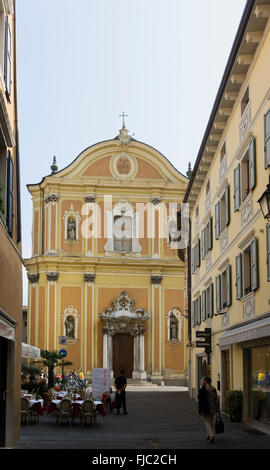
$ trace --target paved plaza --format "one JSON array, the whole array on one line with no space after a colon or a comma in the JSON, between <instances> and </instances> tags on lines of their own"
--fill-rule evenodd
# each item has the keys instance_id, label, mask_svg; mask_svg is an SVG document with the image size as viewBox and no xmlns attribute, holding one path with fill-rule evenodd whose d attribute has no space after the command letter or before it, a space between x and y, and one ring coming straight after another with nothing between
<instances>
[{"instance_id":1,"label":"paved plaza","mask_svg":"<svg viewBox=\"0 0 270 470\"><path fill-rule=\"evenodd\" d=\"M208 449L270 449L270 436L257 432L245 425L225 422L226 428L225 434L217 437L213 445L209 444L205 439L205 433L203 424L197 410L197 404L190 400L188 393L184 391L170 391L166 388L162 391L127 391L128 416L108 414L103 418L99 415L96 429L89 427L81 429L79 423L79 419L75 420L75 425L71 428L64 424L60 428L56 427L54 416L45 416L40 418L39 424L34 424L27 427L23 425L20 439L16 445L15 449L136 449Z\"/></svg>"}]
</instances>

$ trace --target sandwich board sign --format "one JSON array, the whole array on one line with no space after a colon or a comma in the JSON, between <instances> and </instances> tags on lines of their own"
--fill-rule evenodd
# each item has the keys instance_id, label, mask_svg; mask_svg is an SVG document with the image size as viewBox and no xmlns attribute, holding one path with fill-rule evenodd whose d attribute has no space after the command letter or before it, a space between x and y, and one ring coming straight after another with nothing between
<instances>
[{"instance_id":1,"label":"sandwich board sign","mask_svg":"<svg viewBox=\"0 0 270 470\"><path fill-rule=\"evenodd\" d=\"M104 392L109 390L110 388L110 369L108 369L94 368L92 372L92 395L95 400L101 400L102 402L102 399Z\"/></svg>"}]
</instances>

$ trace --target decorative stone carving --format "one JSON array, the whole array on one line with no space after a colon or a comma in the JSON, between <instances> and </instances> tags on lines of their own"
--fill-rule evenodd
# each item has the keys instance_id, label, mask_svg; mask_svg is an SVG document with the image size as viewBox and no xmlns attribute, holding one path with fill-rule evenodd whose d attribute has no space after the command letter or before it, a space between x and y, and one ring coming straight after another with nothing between
<instances>
[{"instance_id":1,"label":"decorative stone carving","mask_svg":"<svg viewBox=\"0 0 270 470\"><path fill-rule=\"evenodd\" d=\"M227 155L225 155L222 160L220 164L219 173L219 180L220 184L221 184L226 175L227 171Z\"/></svg>"},{"instance_id":2,"label":"decorative stone carving","mask_svg":"<svg viewBox=\"0 0 270 470\"><path fill-rule=\"evenodd\" d=\"M242 142L247 132L250 127L251 123L251 110L250 103L246 108L246 109L241 119L240 126L239 125L240 142Z\"/></svg>"},{"instance_id":3,"label":"decorative stone carving","mask_svg":"<svg viewBox=\"0 0 270 470\"><path fill-rule=\"evenodd\" d=\"M72 204L71 204L70 208L67 212L66 210L63 217L64 223L64 233L65 243L77 243L79 240L79 229L81 218L79 212L74 210L74 208Z\"/></svg>"},{"instance_id":4,"label":"decorative stone carving","mask_svg":"<svg viewBox=\"0 0 270 470\"><path fill-rule=\"evenodd\" d=\"M90 194L92 195L87 195L85 198L86 203L95 203L96 199L96 195L94 194Z\"/></svg>"},{"instance_id":5,"label":"decorative stone carving","mask_svg":"<svg viewBox=\"0 0 270 470\"><path fill-rule=\"evenodd\" d=\"M134 311L135 302L131 299L126 291L123 291L117 299L113 301L113 308L105 308L99 316L100 319L103 323L103 330L105 333L113 336L120 333L129 333L134 336L143 334L146 330L145 326L145 322L150 318L147 312L143 309L138 309Z\"/></svg>"},{"instance_id":6,"label":"decorative stone carving","mask_svg":"<svg viewBox=\"0 0 270 470\"><path fill-rule=\"evenodd\" d=\"M243 305L243 318L244 320L248 320L255 316L255 299L254 292L252 292L246 296L242 299Z\"/></svg>"},{"instance_id":7,"label":"decorative stone carving","mask_svg":"<svg viewBox=\"0 0 270 470\"><path fill-rule=\"evenodd\" d=\"M241 223L242 227L245 227L253 216L253 199L251 196L243 205L243 206L241 209Z\"/></svg>"},{"instance_id":8,"label":"decorative stone carving","mask_svg":"<svg viewBox=\"0 0 270 470\"><path fill-rule=\"evenodd\" d=\"M223 254L227 248L228 246L228 230L226 229L221 237L220 242L220 250L221 254Z\"/></svg>"},{"instance_id":9,"label":"decorative stone carving","mask_svg":"<svg viewBox=\"0 0 270 470\"><path fill-rule=\"evenodd\" d=\"M84 277L85 282L88 283L94 283L95 281L95 279L96 275L94 274L85 274Z\"/></svg>"},{"instance_id":10,"label":"decorative stone carving","mask_svg":"<svg viewBox=\"0 0 270 470\"><path fill-rule=\"evenodd\" d=\"M58 272L48 272L46 273L47 279L50 282L55 282L57 281L59 276Z\"/></svg>"},{"instance_id":11,"label":"decorative stone carving","mask_svg":"<svg viewBox=\"0 0 270 470\"><path fill-rule=\"evenodd\" d=\"M212 265L211 252L209 252L206 257L205 260L205 271L206 273L209 272L210 268L211 270Z\"/></svg>"},{"instance_id":12,"label":"decorative stone carving","mask_svg":"<svg viewBox=\"0 0 270 470\"><path fill-rule=\"evenodd\" d=\"M78 312L74 306L73 305L69 305L64 311L62 314L63 327L63 331L65 335L67 338L68 344L76 344L78 341L78 334L79 316Z\"/></svg>"},{"instance_id":13,"label":"decorative stone carving","mask_svg":"<svg viewBox=\"0 0 270 470\"><path fill-rule=\"evenodd\" d=\"M155 206L160 204L162 200L160 197L153 197L152 200L153 205Z\"/></svg>"},{"instance_id":14,"label":"decorative stone carving","mask_svg":"<svg viewBox=\"0 0 270 470\"><path fill-rule=\"evenodd\" d=\"M195 223L195 235L196 237L199 233L199 227L200 223L199 221L199 217L197 217Z\"/></svg>"},{"instance_id":15,"label":"decorative stone carving","mask_svg":"<svg viewBox=\"0 0 270 470\"><path fill-rule=\"evenodd\" d=\"M32 284L38 283L39 279L39 273L31 274L28 273L27 277L28 277L29 282Z\"/></svg>"},{"instance_id":16,"label":"decorative stone carving","mask_svg":"<svg viewBox=\"0 0 270 470\"><path fill-rule=\"evenodd\" d=\"M44 198L46 204L51 203L57 203L57 202L59 199L59 195L57 194L51 194L47 196L46 195L45 200Z\"/></svg>"},{"instance_id":17,"label":"decorative stone carving","mask_svg":"<svg viewBox=\"0 0 270 470\"><path fill-rule=\"evenodd\" d=\"M177 344L181 343L182 339L182 335L183 317L181 310L177 307L176 306L171 309L167 315L167 338L169 342L173 344Z\"/></svg>"},{"instance_id":18,"label":"decorative stone carving","mask_svg":"<svg viewBox=\"0 0 270 470\"><path fill-rule=\"evenodd\" d=\"M127 147L131 145L132 138L129 134L129 132L126 128L124 123L122 128L122 130L121 128L118 138L117 136L118 141L117 144L122 147Z\"/></svg>"},{"instance_id":19,"label":"decorative stone carving","mask_svg":"<svg viewBox=\"0 0 270 470\"><path fill-rule=\"evenodd\" d=\"M221 328L224 329L228 328L230 324L229 317L229 311L225 312L224 313L221 317Z\"/></svg>"},{"instance_id":20,"label":"decorative stone carving","mask_svg":"<svg viewBox=\"0 0 270 470\"><path fill-rule=\"evenodd\" d=\"M207 214L211 209L211 192L209 191L206 197L205 202L205 213Z\"/></svg>"},{"instance_id":21,"label":"decorative stone carving","mask_svg":"<svg viewBox=\"0 0 270 470\"><path fill-rule=\"evenodd\" d=\"M151 283L155 285L160 285L162 282L162 276L151 276Z\"/></svg>"}]
</instances>

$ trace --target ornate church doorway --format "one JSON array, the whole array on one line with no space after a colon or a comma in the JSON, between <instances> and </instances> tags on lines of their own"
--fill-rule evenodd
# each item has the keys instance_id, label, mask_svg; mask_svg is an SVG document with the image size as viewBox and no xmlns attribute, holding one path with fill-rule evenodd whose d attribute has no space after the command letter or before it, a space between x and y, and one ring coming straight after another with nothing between
<instances>
[{"instance_id":1,"label":"ornate church doorway","mask_svg":"<svg viewBox=\"0 0 270 470\"><path fill-rule=\"evenodd\" d=\"M114 377L118 377L120 375L120 371L123 370L125 371L125 376L128 378L132 378L132 376L134 365L134 337L129 334L118 334L113 337L113 365Z\"/></svg>"}]
</instances>

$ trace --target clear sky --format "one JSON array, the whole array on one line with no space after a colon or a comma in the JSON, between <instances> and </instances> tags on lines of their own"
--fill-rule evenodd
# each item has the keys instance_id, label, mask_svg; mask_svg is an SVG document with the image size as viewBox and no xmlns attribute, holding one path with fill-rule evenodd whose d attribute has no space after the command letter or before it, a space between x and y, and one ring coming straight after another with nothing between
<instances>
[{"instance_id":1,"label":"clear sky","mask_svg":"<svg viewBox=\"0 0 270 470\"><path fill-rule=\"evenodd\" d=\"M19 105L22 193L23 257L31 257L32 202L25 184L40 182L43 176L49 174L53 155L57 156L59 169L65 167L85 148L97 142L116 137L121 126L119 115L123 110L128 114L127 127L131 134L135 133L135 138L151 145L163 153L181 173L186 173L189 160L194 164L245 4L244 0L17 0L18 55L19 73ZM27 283L24 275L24 303L27 303Z\"/></svg>"}]
</instances>

